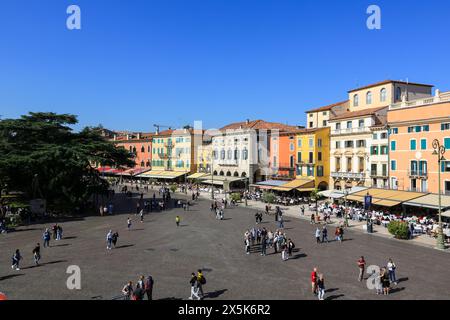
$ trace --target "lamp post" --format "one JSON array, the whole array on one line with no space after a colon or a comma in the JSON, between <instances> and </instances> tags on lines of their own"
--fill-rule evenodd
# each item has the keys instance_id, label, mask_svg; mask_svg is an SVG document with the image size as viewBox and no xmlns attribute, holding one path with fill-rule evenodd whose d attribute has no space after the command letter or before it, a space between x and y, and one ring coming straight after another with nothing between
<instances>
[{"instance_id":1,"label":"lamp post","mask_svg":"<svg viewBox=\"0 0 450 320\"><path fill-rule=\"evenodd\" d=\"M345 204L344 225L345 227L349 227L348 220L348 212L347 201L348 189L344 189L344 200Z\"/></svg>"},{"instance_id":2,"label":"lamp post","mask_svg":"<svg viewBox=\"0 0 450 320\"><path fill-rule=\"evenodd\" d=\"M438 230L437 243L436 245L437 249L445 249L444 237L443 233L441 209L441 178L440 174L441 170L441 162L446 160L444 157L446 150L444 146L440 144L439 140L435 139L432 144L432 146L434 150L432 154L437 156L438 158L438 205L439 223Z\"/></svg>"},{"instance_id":3,"label":"lamp post","mask_svg":"<svg viewBox=\"0 0 450 320\"><path fill-rule=\"evenodd\" d=\"M211 199L214 200L214 180L213 169L215 153L214 148L211 153L211 170L210 168L211 174Z\"/></svg>"}]
</instances>

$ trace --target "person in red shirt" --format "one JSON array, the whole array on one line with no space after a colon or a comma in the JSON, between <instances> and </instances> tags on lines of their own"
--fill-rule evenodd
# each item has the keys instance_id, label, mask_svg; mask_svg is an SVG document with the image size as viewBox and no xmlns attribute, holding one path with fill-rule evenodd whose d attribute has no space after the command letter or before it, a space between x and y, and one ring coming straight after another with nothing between
<instances>
[{"instance_id":1,"label":"person in red shirt","mask_svg":"<svg viewBox=\"0 0 450 320\"><path fill-rule=\"evenodd\" d=\"M364 257L362 256L358 259L357 263L359 268L359 274L358 279L360 282L363 280L364 270L365 272L365 267L366 263Z\"/></svg>"},{"instance_id":2,"label":"person in red shirt","mask_svg":"<svg viewBox=\"0 0 450 320\"><path fill-rule=\"evenodd\" d=\"M315 267L312 272L311 275L312 292L315 296L317 293L317 280L318 276L317 272L317 268Z\"/></svg>"}]
</instances>

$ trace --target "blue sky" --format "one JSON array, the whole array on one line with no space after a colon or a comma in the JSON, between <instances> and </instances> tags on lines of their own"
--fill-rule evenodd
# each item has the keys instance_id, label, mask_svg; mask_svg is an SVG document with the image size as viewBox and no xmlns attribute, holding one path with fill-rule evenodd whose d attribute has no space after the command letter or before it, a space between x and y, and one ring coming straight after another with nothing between
<instances>
[{"instance_id":1,"label":"blue sky","mask_svg":"<svg viewBox=\"0 0 450 320\"><path fill-rule=\"evenodd\" d=\"M230 122L251 119L263 119L291 124L305 124L305 110L346 99L346 91L355 87L387 79L400 79L434 84L442 90L450 90L450 40L450 2L446 0L412 1L404 0L372 1L358 0L334 1L306 0L1 0L0 5L0 113L3 118L16 117L29 111L50 111L79 114L80 126L102 124L107 128L152 131L154 123L177 127L201 119L206 127L220 127ZM69 31L66 27L66 8L71 4L78 4L82 11L82 31ZM382 8L382 30L372 31L366 28L366 9L372 3Z\"/></svg>"}]
</instances>

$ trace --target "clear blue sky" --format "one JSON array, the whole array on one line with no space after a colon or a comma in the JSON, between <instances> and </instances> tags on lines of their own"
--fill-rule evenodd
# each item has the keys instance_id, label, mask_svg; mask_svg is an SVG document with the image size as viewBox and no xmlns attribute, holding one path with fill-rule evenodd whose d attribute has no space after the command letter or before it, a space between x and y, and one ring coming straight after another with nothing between
<instances>
[{"instance_id":1,"label":"clear blue sky","mask_svg":"<svg viewBox=\"0 0 450 320\"><path fill-rule=\"evenodd\" d=\"M220 127L228 123L248 118L269 120L292 124L305 124L304 110L346 99L346 91L355 87L386 79L400 79L434 84L442 90L450 90L450 0L411 1L407 0L348 0L344 1L296 0L5 0L0 1L0 114L4 117L16 117L29 111L49 111L78 114L81 126L102 124L107 128L152 131L154 123L178 127L202 119L206 127ZM82 12L82 31L66 30L66 8L71 4L80 5ZM366 28L366 9L371 4L378 4L382 10L382 31L371 31Z\"/></svg>"}]
</instances>

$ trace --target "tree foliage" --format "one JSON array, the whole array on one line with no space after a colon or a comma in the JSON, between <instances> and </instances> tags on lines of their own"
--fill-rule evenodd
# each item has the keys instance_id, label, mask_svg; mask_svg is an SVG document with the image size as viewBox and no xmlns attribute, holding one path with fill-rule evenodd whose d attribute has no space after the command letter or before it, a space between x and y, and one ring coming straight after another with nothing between
<instances>
[{"instance_id":1,"label":"tree foliage","mask_svg":"<svg viewBox=\"0 0 450 320\"><path fill-rule=\"evenodd\" d=\"M128 167L134 165L131 157L126 150L117 147L102 136L99 128L86 127L79 132L74 132L71 126L78 123L76 115L47 113L38 112L22 116L18 119L6 119L0 121L0 187L4 189L23 192L30 198L45 198L49 206L61 211L69 211L77 206L81 207L86 203L93 193L101 193L107 190L107 183L93 166L97 164L120 167Z\"/></svg>"}]
</instances>

